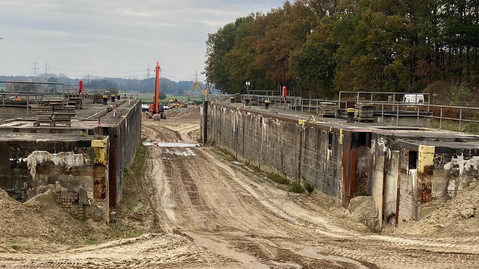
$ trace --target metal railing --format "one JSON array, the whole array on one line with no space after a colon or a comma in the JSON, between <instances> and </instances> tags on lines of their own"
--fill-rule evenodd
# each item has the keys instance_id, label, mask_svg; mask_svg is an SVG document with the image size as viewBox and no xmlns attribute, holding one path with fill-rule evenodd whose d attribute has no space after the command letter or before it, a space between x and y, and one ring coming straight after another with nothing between
<instances>
[{"instance_id":1,"label":"metal railing","mask_svg":"<svg viewBox=\"0 0 479 269\"><path fill-rule=\"evenodd\" d=\"M444 121L450 121L457 122L458 126L458 131L463 131L463 123L479 123L479 108L477 107L454 106L444 105L420 104L392 103L368 102L368 104L374 105L376 108L376 115L380 116L384 122L384 116L394 116L396 119L396 125L399 125L399 117L410 117L415 115L417 121L417 125L419 125L419 120L422 118L434 119L439 121L439 129L443 128Z\"/></svg>"},{"instance_id":2,"label":"metal railing","mask_svg":"<svg viewBox=\"0 0 479 269\"><path fill-rule=\"evenodd\" d=\"M479 128L479 107L452 106L446 105L434 105L429 103L429 96L425 93L428 99L423 103L413 103L397 101L388 102L382 101L359 100L359 103L368 104L375 106L375 116L380 118L383 123L385 117L395 117L395 122L398 126L400 122L400 118L405 117L416 117L416 125L419 126L422 118L437 120L439 129L443 129L445 121L452 121L458 124L458 131L463 131L463 128L466 123L477 123ZM346 100L312 99L290 96L284 98L280 96L256 95L242 94L241 99L244 103L247 99L251 102L253 99L257 101L257 105L262 105L266 99L269 101L271 107L282 109L319 114L320 110L319 107L324 102L333 104L342 112L346 110L351 104ZM235 95L215 95L215 98L210 98L210 100L228 100Z\"/></svg>"},{"instance_id":3,"label":"metal railing","mask_svg":"<svg viewBox=\"0 0 479 269\"><path fill-rule=\"evenodd\" d=\"M364 102L385 103L389 104L391 103L395 104L404 102L404 97L407 96L415 97L412 103L431 104L431 98L429 93L416 93L394 92L377 92L355 91L339 91L339 101L353 102L356 103ZM353 96L354 99L345 100L344 97L346 95ZM420 102L419 103L420 97L424 97L424 101Z\"/></svg>"},{"instance_id":4,"label":"metal railing","mask_svg":"<svg viewBox=\"0 0 479 269\"><path fill-rule=\"evenodd\" d=\"M284 98L282 96L260 95L252 95L244 94L241 95L242 101L256 99L259 104L263 104L267 100L269 101L272 107L285 108L283 109L312 113L318 113L321 103L331 103L341 108L342 109L346 109L347 101L342 101L327 99L317 99L305 98L293 96L288 96ZM228 96L233 96L232 94Z\"/></svg>"},{"instance_id":5,"label":"metal railing","mask_svg":"<svg viewBox=\"0 0 479 269\"><path fill-rule=\"evenodd\" d=\"M78 89L74 88L68 89L63 83L37 82L7 81L0 81L0 85L4 87L0 90L1 106L2 111L0 114L1 119L6 117L5 112L6 107L17 108L26 108L26 117L30 117L30 107L34 104L40 104L44 97L55 97L66 98L78 96ZM84 100L92 99L94 93L104 93L106 90L94 90L84 89L83 94ZM138 98L138 93L134 92L119 92L121 98Z\"/></svg>"}]
</instances>

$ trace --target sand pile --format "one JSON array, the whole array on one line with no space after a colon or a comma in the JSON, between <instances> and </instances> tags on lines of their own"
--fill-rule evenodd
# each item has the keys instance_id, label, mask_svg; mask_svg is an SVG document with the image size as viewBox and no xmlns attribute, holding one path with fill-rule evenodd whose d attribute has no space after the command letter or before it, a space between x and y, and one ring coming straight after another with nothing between
<instances>
[{"instance_id":1,"label":"sand pile","mask_svg":"<svg viewBox=\"0 0 479 269\"><path fill-rule=\"evenodd\" d=\"M13 199L4 191L0 189L0 228L0 252L23 251L30 251L34 252L39 251L54 251L59 248L85 244L88 239L96 230L92 227L99 225L75 219L60 207L56 203L50 190L30 200L23 204Z\"/></svg>"},{"instance_id":2,"label":"sand pile","mask_svg":"<svg viewBox=\"0 0 479 269\"><path fill-rule=\"evenodd\" d=\"M475 180L470 186L458 194L455 198L450 200L443 204L439 205L437 209L419 221L417 222L411 221L402 225L394 232L401 234L427 235L448 236L469 236L472 234L477 234L479 231L479 188L477 183Z\"/></svg>"},{"instance_id":3,"label":"sand pile","mask_svg":"<svg viewBox=\"0 0 479 269\"><path fill-rule=\"evenodd\" d=\"M177 117L199 110L199 108L197 107L188 107L186 108L177 108L165 110L165 114L167 117Z\"/></svg>"},{"instance_id":4,"label":"sand pile","mask_svg":"<svg viewBox=\"0 0 479 269\"><path fill-rule=\"evenodd\" d=\"M351 199L348 209L349 213L349 217L358 222L362 223L372 231L379 231L380 229L378 217L378 214L374 200L372 196L359 196Z\"/></svg>"}]
</instances>

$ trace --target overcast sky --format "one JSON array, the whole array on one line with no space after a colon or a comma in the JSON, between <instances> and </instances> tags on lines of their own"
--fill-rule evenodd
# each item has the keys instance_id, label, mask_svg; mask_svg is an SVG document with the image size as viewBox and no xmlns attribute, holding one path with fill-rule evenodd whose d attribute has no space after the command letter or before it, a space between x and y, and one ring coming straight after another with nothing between
<instances>
[{"instance_id":1,"label":"overcast sky","mask_svg":"<svg viewBox=\"0 0 479 269\"><path fill-rule=\"evenodd\" d=\"M215 32L227 23L256 11L267 12L282 5L284 0L138 0L77 0L0 0L0 39L0 75L34 75L34 63L37 63L37 74L44 73L46 64L48 73L61 74L79 78L88 74L92 76L107 76L142 79L146 77L148 65L151 69L150 73L153 77L155 64L158 60L162 69L162 76L176 81L183 80L194 80L196 68L201 73L204 67L207 34ZM204 76L198 78L203 80Z\"/></svg>"}]
</instances>

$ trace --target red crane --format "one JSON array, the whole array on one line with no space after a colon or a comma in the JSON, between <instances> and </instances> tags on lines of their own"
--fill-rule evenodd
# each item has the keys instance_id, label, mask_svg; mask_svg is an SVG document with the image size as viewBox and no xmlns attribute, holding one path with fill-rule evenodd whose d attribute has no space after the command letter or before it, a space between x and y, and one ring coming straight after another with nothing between
<instances>
[{"instance_id":1,"label":"red crane","mask_svg":"<svg viewBox=\"0 0 479 269\"><path fill-rule=\"evenodd\" d=\"M159 62L157 62L156 71L155 88L154 106L154 114L158 114L159 112L159 77L159 73L160 69Z\"/></svg>"},{"instance_id":2,"label":"red crane","mask_svg":"<svg viewBox=\"0 0 479 269\"><path fill-rule=\"evenodd\" d=\"M158 62L157 61L156 71L155 88L155 92L153 104L150 104L149 109L148 118L153 117L154 120L158 120L162 118L164 119L166 117L163 115L163 110L160 111L159 102L159 77L160 67Z\"/></svg>"}]
</instances>

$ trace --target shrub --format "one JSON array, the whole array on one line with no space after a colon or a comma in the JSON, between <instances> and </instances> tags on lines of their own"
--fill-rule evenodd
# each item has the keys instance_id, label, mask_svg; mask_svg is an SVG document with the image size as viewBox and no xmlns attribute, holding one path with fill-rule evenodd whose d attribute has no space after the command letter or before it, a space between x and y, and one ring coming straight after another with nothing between
<instances>
[{"instance_id":1,"label":"shrub","mask_svg":"<svg viewBox=\"0 0 479 269\"><path fill-rule=\"evenodd\" d=\"M304 191L303 187L297 182L293 182L290 186L289 191L295 193L303 193Z\"/></svg>"},{"instance_id":2,"label":"shrub","mask_svg":"<svg viewBox=\"0 0 479 269\"><path fill-rule=\"evenodd\" d=\"M465 128L467 132L472 133L474 134L478 132L478 127L476 123L475 122L471 122L465 126L467 127Z\"/></svg>"},{"instance_id":3,"label":"shrub","mask_svg":"<svg viewBox=\"0 0 479 269\"><path fill-rule=\"evenodd\" d=\"M304 184L304 188L307 192L308 190L308 193L312 193L314 189L314 185L310 184L312 183L306 182Z\"/></svg>"}]
</instances>

